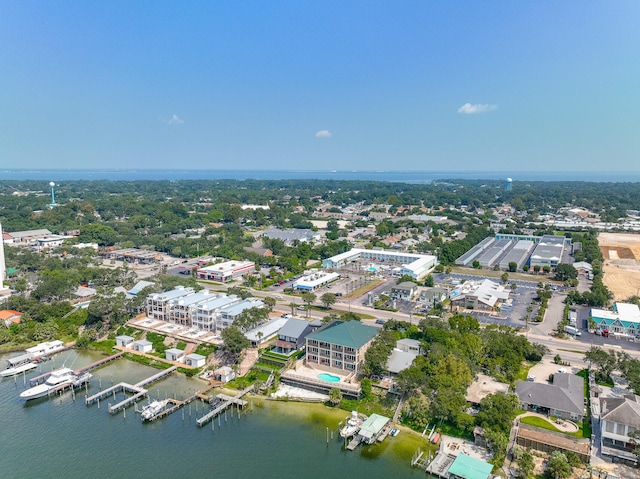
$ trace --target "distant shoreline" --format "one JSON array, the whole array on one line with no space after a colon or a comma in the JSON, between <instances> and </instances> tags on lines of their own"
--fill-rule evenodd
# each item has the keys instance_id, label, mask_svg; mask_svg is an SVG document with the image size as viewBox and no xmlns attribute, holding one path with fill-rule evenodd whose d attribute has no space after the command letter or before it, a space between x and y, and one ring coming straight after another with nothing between
<instances>
[{"instance_id":1,"label":"distant shoreline","mask_svg":"<svg viewBox=\"0 0 640 479\"><path fill-rule=\"evenodd\" d=\"M391 170L385 171L331 170L297 170L293 169L273 170L260 170L246 169L224 170L152 169L2 169L0 173L0 181L76 181L80 180L137 181L145 181L216 180L337 180L352 181L356 180L427 184L434 181L451 179L462 180L486 180L490 181L503 180L510 177L515 181L553 181L607 183L633 183L640 182L640 171L616 172L585 171L482 171L403 171Z\"/></svg>"}]
</instances>

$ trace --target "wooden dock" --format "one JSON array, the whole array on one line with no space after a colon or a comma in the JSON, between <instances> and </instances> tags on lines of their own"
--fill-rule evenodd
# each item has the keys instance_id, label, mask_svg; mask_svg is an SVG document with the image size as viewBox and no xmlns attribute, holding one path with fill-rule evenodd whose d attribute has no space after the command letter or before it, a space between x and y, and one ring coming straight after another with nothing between
<instances>
[{"instance_id":1,"label":"wooden dock","mask_svg":"<svg viewBox=\"0 0 640 479\"><path fill-rule=\"evenodd\" d=\"M114 360L118 359L122 357L124 353L123 352L119 352L112 355L101 359L84 367L78 369L74 371L77 374L85 372L90 371L110 362Z\"/></svg>"},{"instance_id":2,"label":"wooden dock","mask_svg":"<svg viewBox=\"0 0 640 479\"><path fill-rule=\"evenodd\" d=\"M234 397L222 394L218 394L215 398L219 401L213 408L213 409L200 418L196 419L196 424L201 427L223 412L232 405L235 405L239 407L243 407L248 403L241 398L253 389L253 384L243 390L238 395Z\"/></svg>"},{"instance_id":3,"label":"wooden dock","mask_svg":"<svg viewBox=\"0 0 640 479\"><path fill-rule=\"evenodd\" d=\"M107 363L119 358L125 353L120 352L115 354L101 359L82 368L80 368L74 371L75 374L80 374L97 368ZM33 386L45 381L51 375L51 371L50 371L37 376L30 379L30 385Z\"/></svg>"},{"instance_id":4,"label":"wooden dock","mask_svg":"<svg viewBox=\"0 0 640 479\"><path fill-rule=\"evenodd\" d=\"M205 393L222 383L218 381L210 381L208 385L194 394L181 401L173 398L166 398L172 405L171 407L165 409L155 416L148 420L150 421L154 421L169 415L190 403L196 399L200 399L209 402L210 398Z\"/></svg>"},{"instance_id":5,"label":"wooden dock","mask_svg":"<svg viewBox=\"0 0 640 479\"><path fill-rule=\"evenodd\" d=\"M85 399L86 405L90 405L97 401L104 399L121 391L126 392L133 393L133 395L128 397L121 401L113 405L109 404L108 409L109 413L114 414L147 396L149 391L143 387L163 379L177 369L174 365L153 375L133 385L122 382L99 392Z\"/></svg>"},{"instance_id":6,"label":"wooden dock","mask_svg":"<svg viewBox=\"0 0 640 479\"><path fill-rule=\"evenodd\" d=\"M135 387L142 388L167 376L177 369L176 365L169 368L161 371L139 382L134 385Z\"/></svg>"},{"instance_id":7,"label":"wooden dock","mask_svg":"<svg viewBox=\"0 0 640 479\"><path fill-rule=\"evenodd\" d=\"M347 450L354 451L361 442L361 441L360 437L356 434L356 436L349 442L347 446L346 445Z\"/></svg>"}]
</instances>

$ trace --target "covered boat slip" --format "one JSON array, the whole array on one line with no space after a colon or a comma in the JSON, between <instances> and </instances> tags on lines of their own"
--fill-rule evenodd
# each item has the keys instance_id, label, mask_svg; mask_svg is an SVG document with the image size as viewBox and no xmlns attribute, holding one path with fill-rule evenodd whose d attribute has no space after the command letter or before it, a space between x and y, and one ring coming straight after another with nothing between
<instances>
[{"instance_id":1,"label":"covered boat slip","mask_svg":"<svg viewBox=\"0 0 640 479\"><path fill-rule=\"evenodd\" d=\"M30 362L34 359L34 354L30 353L26 353L21 355L10 358L7 359L7 367L13 367Z\"/></svg>"}]
</instances>

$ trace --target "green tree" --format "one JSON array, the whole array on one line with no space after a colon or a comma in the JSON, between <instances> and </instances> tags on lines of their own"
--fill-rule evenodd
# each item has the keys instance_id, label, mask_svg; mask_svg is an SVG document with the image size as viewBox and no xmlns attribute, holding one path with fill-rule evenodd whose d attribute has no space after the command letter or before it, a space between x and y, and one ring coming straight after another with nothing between
<instances>
[{"instance_id":1,"label":"green tree","mask_svg":"<svg viewBox=\"0 0 640 479\"><path fill-rule=\"evenodd\" d=\"M306 304L307 318L309 315L310 305L315 301L316 297L315 293L309 292L305 292L301 294L301 298Z\"/></svg>"},{"instance_id":2,"label":"green tree","mask_svg":"<svg viewBox=\"0 0 640 479\"><path fill-rule=\"evenodd\" d=\"M479 410L476 419L477 424L486 429L494 429L502 432L508 434L511 428L520 404L518 396L514 394L500 394L490 394L481 400Z\"/></svg>"},{"instance_id":3,"label":"green tree","mask_svg":"<svg viewBox=\"0 0 640 479\"><path fill-rule=\"evenodd\" d=\"M430 274L428 275L427 275L424 282L424 286L427 287L434 287L435 284L433 276Z\"/></svg>"},{"instance_id":4,"label":"green tree","mask_svg":"<svg viewBox=\"0 0 640 479\"><path fill-rule=\"evenodd\" d=\"M529 450L524 450L519 453L517 463L518 461L519 476L523 479L531 479L533 476L535 464L534 463L533 456Z\"/></svg>"},{"instance_id":5,"label":"green tree","mask_svg":"<svg viewBox=\"0 0 640 479\"><path fill-rule=\"evenodd\" d=\"M229 353L235 356L239 355L243 350L250 346L250 342L244 335L237 327L232 325L222 330L221 335L223 341L226 349Z\"/></svg>"},{"instance_id":6,"label":"green tree","mask_svg":"<svg viewBox=\"0 0 640 479\"><path fill-rule=\"evenodd\" d=\"M501 278L502 284L506 284L508 280L509 276L510 275L506 272L504 272L503 274L502 272Z\"/></svg>"},{"instance_id":7,"label":"green tree","mask_svg":"<svg viewBox=\"0 0 640 479\"><path fill-rule=\"evenodd\" d=\"M555 279L558 281L566 281L570 279L576 279L578 276L578 272L574 266L569 264L560 263L556 266L555 273Z\"/></svg>"},{"instance_id":8,"label":"green tree","mask_svg":"<svg viewBox=\"0 0 640 479\"><path fill-rule=\"evenodd\" d=\"M333 405L339 405L343 397L342 391L338 388L332 388L329 393L329 402Z\"/></svg>"},{"instance_id":9,"label":"green tree","mask_svg":"<svg viewBox=\"0 0 640 479\"><path fill-rule=\"evenodd\" d=\"M327 292L322 295L320 299L326 309L329 309L336 301L336 295L333 293Z\"/></svg>"},{"instance_id":10,"label":"green tree","mask_svg":"<svg viewBox=\"0 0 640 479\"><path fill-rule=\"evenodd\" d=\"M517 263L515 262L509 262L508 264L508 268L509 272L516 272L517 270Z\"/></svg>"},{"instance_id":11,"label":"green tree","mask_svg":"<svg viewBox=\"0 0 640 479\"><path fill-rule=\"evenodd\" d=\"M276 304L276 299L272 297L266 297L262 299L262 301L269 312L272 312Z\"/></svg>"},{"instance_id":12,"label":"green tree","mask_svg":"<svg viewBox=\"0 0 640 479\"><path fill-rule=\"evenodd\" d=\"M548 460L547 467L546 471L549 476L556 479L562 479L570 477L572 472L572 468L568 461L566 455L560 451L556 450L557 451L552 452Z\"/></svg>"}]
</instances>

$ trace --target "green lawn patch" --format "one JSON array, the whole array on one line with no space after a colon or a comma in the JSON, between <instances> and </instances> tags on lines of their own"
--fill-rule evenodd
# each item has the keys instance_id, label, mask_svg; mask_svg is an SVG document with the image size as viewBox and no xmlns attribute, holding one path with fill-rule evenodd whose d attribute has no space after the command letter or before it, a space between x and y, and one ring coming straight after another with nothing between
<instances>
[{"instance_id":1,"label":"green lawn patch","mask_svg":"<svg viewBox=\"0 0 640 479\"><path fill-rule=\"evenodd\" d=\"M547 420L543 418L535 416L525 416L520 418L520 422L526 424L541 428L555 432L562 432L555 426Z\"/></svg>"},{"instance_id":2,"label":"green lawn patch","mask_svg":"<svg viewBox=\"0 0 640 479\"><path fill-rule=\"evenodd\" d=\"M90 343L90 348L98 350L106 353L107 354L112 354L113 349L116 343L115 339L107 339L107 340L95 342Z\"/></svg>"},{"instance_id":3,"label":"green lawn patch","mask_svg":"<svg viewBox=\"0 0 640 479\"><path fill-rule=\"evenodd\" d=\"M210 344L206 343L202 343L196 348L195 353L207 357L212 354L216 351L216 349L215 345Z\"/></svg>"}]
</instances>

